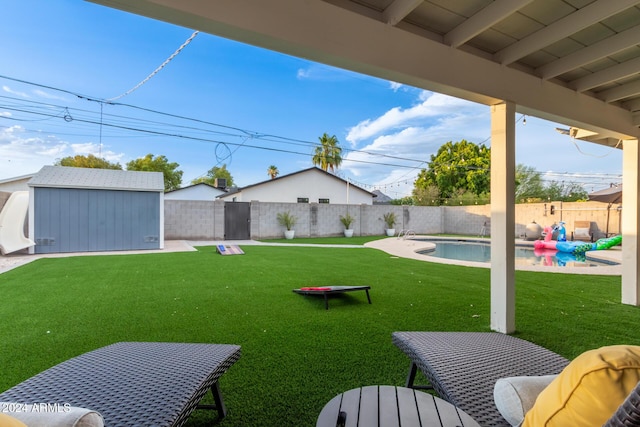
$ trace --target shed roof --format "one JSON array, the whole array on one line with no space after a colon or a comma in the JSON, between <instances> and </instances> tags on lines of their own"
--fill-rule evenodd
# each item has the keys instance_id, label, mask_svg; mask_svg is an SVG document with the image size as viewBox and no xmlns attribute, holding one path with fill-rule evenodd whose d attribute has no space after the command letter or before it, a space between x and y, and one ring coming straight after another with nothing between
<instances>
[{"instance_id":1,"label":"shed roof","mask_svg":"<svg viewBox=\"0 0 640 427\"><path fill-rule=\"evenodd\" d=\"M112 190L164 192L164 178L162 172L145 172L73 167L53 166L45 166L27 183L31 187L72 188Z\"/></svg>"}]
</instances>

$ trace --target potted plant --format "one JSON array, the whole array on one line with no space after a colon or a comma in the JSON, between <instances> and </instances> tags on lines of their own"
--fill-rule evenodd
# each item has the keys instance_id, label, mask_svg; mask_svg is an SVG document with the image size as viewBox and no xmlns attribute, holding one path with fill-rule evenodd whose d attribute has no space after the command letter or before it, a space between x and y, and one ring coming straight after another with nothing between
<instances>
[{"instance_id":1,"label":"potted plant","mask_svg":"<svg viewBox=\"0 0 640 427\"><path fill-rule=\"evenodd\" d=\"M396 222L396 217L394 212L388 212L383 215L383 219L387 227L385 231L386 231L386 235L390 237L395 235L395 230L394 226Z\"/></svg>"},{"instance_id":2,"label":"potted plant","mask_svg":"<svg viewBox=\"0 0 640 427\"><path fill-rule=\"evenodd\" d=\"M286 228L285 233L285 239L293 239L295 232L292 228L295 224L297 220L295 216L291 214L287 211L288 212L278 213L277 215L277 219L280 224Z\"/></svg>"},{"instance_id":3,"label":"potted plant","mask_svg":"<svg viewBox=\"0 0 640 427\"><path fill-rule=\"evenodd\" d=\"M340 216L340 220L341 222L344 226L345 227L344 232L344 236L347 237L352 237L353 233L353 229L351 229L351 224L354 222L355 218L353 217L348 213L344 216Z\"/></svg>"}]
</instances>

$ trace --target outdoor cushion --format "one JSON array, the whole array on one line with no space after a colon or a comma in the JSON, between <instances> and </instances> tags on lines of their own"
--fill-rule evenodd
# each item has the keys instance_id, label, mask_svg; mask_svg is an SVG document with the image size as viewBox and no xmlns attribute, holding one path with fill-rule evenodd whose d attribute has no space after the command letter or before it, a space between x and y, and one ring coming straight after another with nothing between
<instances>
[{"instance_id":1,"label":"outdoor cushion","mask_svg":"<svg viewBox=\"0 0 640 427\"><path fill-rule=\"evenodd\" d=\"M27 425L20 421L6 414L0 412L0 426L3 427L27 427Z\"/></svg>"},{"instance_id":2,"label":"outdoor cushion","mask_svg":"<svg viewBox=\"0 0 640 427\"><path fill-rule=\"evenodd\" d=\"M9 415L14 418L31 427L104 427L103 417L98 412L88 409L61 404L52 405L42 404L18 404L6 402L0 404L4 415ZM6 427L1 422L0 427ZM23 424L17 424L18 427Z\"/></svg>"},{"instance_id":3,"label":"outdoor cushion","mask_svg":"<svg viewBox=\"0 0 640 427\"><path fill-rule=\"evenodd\" d=\"M601 426L607 421L640 381L640 346L615 345L588 351L575 358L539 395L532 409L526 413L522 427L552 426Z\"/></svg>"},{"instance_id":4,"label":"outdoor cushion","mask_svg":"<svg viewBox=\"0 0 640 427\"><path fill-rule=\"evenodd\" d=\"M537 397L542 390L548 386L558 375L547 375L545 376L522 376L502 378L497 380L494 389L494 400L497 408L503 417L513 426L519 426L523 421L526 413L533 407Z\"/></svg>"},{"instance_id":5,"label":"outdoor cushion","mask_svg":"<svg viewBox=\"0 0 640 427\"><path fill-rule=\"evenodd\" d=\"M577 237L584 237L589 238L590 236L589 232L589 228L575 228L574 232L574 236Z\"/></svg>"}]
</instances>

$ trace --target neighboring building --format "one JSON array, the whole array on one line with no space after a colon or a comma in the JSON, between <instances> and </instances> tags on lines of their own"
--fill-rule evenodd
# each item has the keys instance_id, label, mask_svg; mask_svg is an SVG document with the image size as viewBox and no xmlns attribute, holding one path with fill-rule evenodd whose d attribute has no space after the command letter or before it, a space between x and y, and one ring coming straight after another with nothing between
<instances>
[{"instance_id":1,"label":"neighboring building","mask_svg":"<svg viewBox=\"0 0 640 427\"><path fill-rule=\"evenodd\" d=\"M178 189L166 192L164 196L165 200L189 200L212 201L227 192L224 190L205 183L199 183Z\"/></svg>"},{"instance_id":2,"label":"neighboring building","mask_svg":"<svg viewBox=\"0 0 640 427\"><path fill-rule=\"evenodd\" d=\"M383 193L379 190L374 190L373 193L376 197L374 203L375 204L391 204L392 198Z\"/></svg>"},{"instance_id":3,"label":"neighboring building","mask_svg":"<svg viewBox=\"0 0 640 427\"><path fill-rule=\"evenodd\" d=\"M248 202L252 201L290 203L319 203L342 204L373 204L374 194L350 183L343 179L316 167L310 168L241 188L238 188L218 197L218 198L227 202Z\"/></svg>"},{"instance_id":4,"label":"neighboring building","mask_svg":"<svg viewBox=\"0 0 640 427\"><path fill-rule=\"evenodd\" d=\"M0 180L0 191L6 192L10 193L16 191L29 191L28 182L35 174L33 174L23 175L21 176L10 178Z\"/></svg>"},{"instance_id":5,"label":"neighboring building","mask_svg":"<svg viewBox=\"0 0 640 427\"><path fill-rule=\"evenodd\" d=\"M164 247L164 179L162 173L52 166L44 166L30 181L29 238L37 243L30 251L41 253L105 251L147 249L160 249Z\"/></svg>"}]
</instances>

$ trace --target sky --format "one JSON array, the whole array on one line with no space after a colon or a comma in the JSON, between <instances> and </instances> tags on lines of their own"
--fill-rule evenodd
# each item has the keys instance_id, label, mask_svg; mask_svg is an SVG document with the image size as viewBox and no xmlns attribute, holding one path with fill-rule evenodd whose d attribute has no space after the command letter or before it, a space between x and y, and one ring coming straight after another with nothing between
<instances>
[{"instance_id":1,"label":"sky","mask_svg":"<svg viewBox=\"0 0 640 427\"><path fill-rule=\"evenodd\" d=\"M148 154L163 155L183 172L183 187L215 166L226 165L236 185L242 187L269 179L267 169L275 164L281 176L314 166L311 157L321 134L335 135L343 149L343 162L336 174L367 190L379 190L393 198L410 195L416 177L443 143L463 140L490 146L490 112L487 106L270 51L185 28L79 0L3 0L0 31L0 180L31 174L63 157L92 154L123 165ZM621 182L623 151L575 140L555 130L569 126L519 114L516 118L516 161L543 173L545 179L583 184L587 193Z\"/></svg>"}]
</instances>

